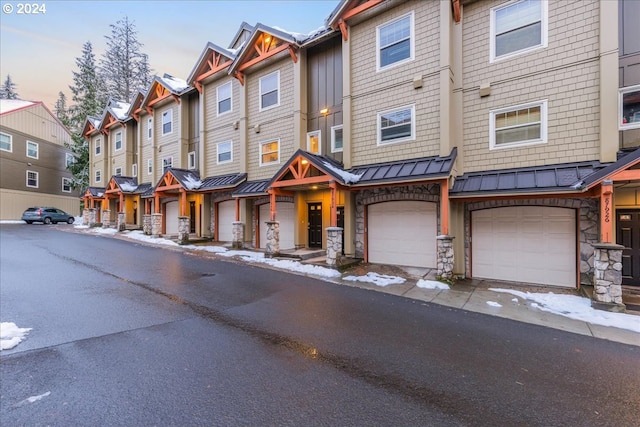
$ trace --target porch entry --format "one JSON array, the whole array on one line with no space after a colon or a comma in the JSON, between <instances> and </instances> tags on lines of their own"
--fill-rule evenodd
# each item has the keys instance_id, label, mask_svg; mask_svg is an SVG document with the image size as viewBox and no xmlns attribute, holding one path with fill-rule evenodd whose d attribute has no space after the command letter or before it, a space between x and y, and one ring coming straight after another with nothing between
<instances>
[{"instance_id":1,"label":"porch entry","mask_svg":"<svg viewBox=\"0 0 640 427\"><path fill-rule=\"evenodd\" d=\"M308 203L308 244L309 248L322 248L322 203Z\"/></svg>"},{"instance_id":2,"label":"porch entry","mask_svg":"<svg viewBox=\"0 0 640 427\"><path fill-rule=\"evenodd\" d=\"M617 210L616 235L616 242L625 247L622 253L622 284L627 285L640 286L640 210Z\"/></svg>"}]
</instances>

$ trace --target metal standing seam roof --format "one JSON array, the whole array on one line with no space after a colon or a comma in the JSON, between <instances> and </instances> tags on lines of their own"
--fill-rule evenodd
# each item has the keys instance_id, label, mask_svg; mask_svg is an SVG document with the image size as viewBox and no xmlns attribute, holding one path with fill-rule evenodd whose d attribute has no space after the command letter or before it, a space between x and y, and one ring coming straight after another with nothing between
<instances>
[{"instance_id":1,"label":"metal standing seam roof","mask_svg":"<svg viewBox=\"0 0 640 427\"><path fill-rule=\"evenodd\" d=\"M104 193L106 189L105 187L95 187L91 186L87 188L87 189L91 195L91 196L96 197L103 197ZM84 197L84 192L83 195L82 197Z\"/></svg>"},{"instance_id":2,"label":"metal standing seam roof","mask_svg":"<svg viewBox=\"0 0 640 427\"><path fill-rule=\"evenodd\" d=\"M222 175L220 176L208 177L202 180L203 184L199 189L199 191L213 190L220 189L236 187L236 186L247 179L247 173L238 173L236 174Z\"/></svg>"},{"instance_id":3,"label":"metal standing seam roof","mask_svg":"<svg viewBox=\"0 0 640 427\"><path fill-rule=\"evenodd\" d=\"M117 175L112 177L112 178L123 192L131 193L135 192L138 186L137 178L133 177L117 176Z\"/></svg>"},{"instance_id":4,"label":"metal standing seam roof","mask_svg":"<svg viewBox=\"0 0 640 427\"><path fill-rule=\"evenodd\" d=\"M233 197L252 196L260 196L268 194L267 192L268 186L271 180L267 179L267 180L252 181L248 181L241 184L232 194Z\"/></svg>"}]
</instances>

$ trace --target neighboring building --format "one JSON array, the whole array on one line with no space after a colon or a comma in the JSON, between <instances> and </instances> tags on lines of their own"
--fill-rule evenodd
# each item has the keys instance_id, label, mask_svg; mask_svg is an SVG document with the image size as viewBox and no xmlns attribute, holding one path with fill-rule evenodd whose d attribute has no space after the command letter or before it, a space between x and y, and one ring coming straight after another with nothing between
<instances>
[{"instance_id":1,"label":"neighboring building","mask_svg":"<svg viewBox=\"0 0 640 427\"><path fill-rule=\"evenodd\" d=\"M64 125L52 114L42 102L1 99L0 104L0 220L18 220L26 208L33 206L53 206L64 210L74 215L80 215L79 192L72 189L72 173L66 168L74 159L70 150L65 147L65 143L71 143L71 135Z\"/></svg>"},{"instance_id":2,"label":"neighboring building","mask_svg":"<svg viewBox=\"0 0 640 427\"><path fill-rule=\"evenodd\" d=\"M309 35L291 34L259 23L253 26L243 23L227 49L208 42L180 92L157 80L149 88L166 87L155 105L150 94L131 116L139 123L139 170L149 169L150 186L145 188L147 234L209 238L239 246L264 248L268 255L300 248L327 250L327 263L336 264L341 253L375 263L435 268L442 277L462 276L573 288L594 283L601 302L619 303L620 275L624 284L640 285L640 33L640 2L620 1L453 0L449 1L342 0L326 20L325 27ZM159 114L170 107L178 120L179 137L159 141ZM160 149L178 160L159 173ZM87 136L94 150L100 137L91 133Z\"/></svg>"}]
</instances>

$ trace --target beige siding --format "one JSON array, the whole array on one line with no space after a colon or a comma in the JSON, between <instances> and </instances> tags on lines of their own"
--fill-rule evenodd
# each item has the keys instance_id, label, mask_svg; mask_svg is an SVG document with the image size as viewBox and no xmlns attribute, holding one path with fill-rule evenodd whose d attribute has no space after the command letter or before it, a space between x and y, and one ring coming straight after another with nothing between
<instances>
[{"instance_id":1,"label":"beige siding","mask_svg":"<svg viewBox=\"0 0 640 427\"><path fill-rule=\"evenodd\" d=\"M37 104L29 107L20 109L13 112L3 114L0 118L0 125L7 128L28 130L29 135L37 139L45 140L54 144L63 145L72 141L70 135L64 126L41 104Z\"/></svg>"},{"instance_id":2,"label":"beige siding","mask_svg":"<svg viewBox=\"0 0 640 427\"><path fill-rule=\"evenodd\" d=\"M351 28L352 69L352 165L358 165L435 155L439 154L439 2L435 1L423 2L408 2L393 8ZM376 71L376 43L377 27L409 13L414 13L414 60L380 71ZM377 113L391 109L415 104L416 124L416 140L377 147ZM422 76L424 83L422 88L414 90L413 81L416 76Z\"/></svg>"},{"instance_id":3,"label":"beige siding","mask_svg":"<svg viewBox=\"0 0 640 427\"><path fill-rule=\"evenodd\" d=\"M154 129L155 139L157 147L162 148L162 156L166 158L165 149L175 151L174 160L179 160L176 153L179 153L179 147L181 131L180 125L181 121L180 116L180 109L178 104L174 102L170 102L154 109ZM162 134L162 114L170 108L172 111L172 132L165 135Z\"/></svg>"},{"instance_id":4,"label":"beige siding","mask_svg":"<svg viewBox=\"0 0 640 427\"><path fill-rule=\"evenodd\" d=\"M505 1L475 2L465 8L463 15L463 106L464 157L466 172L511 167L520 167L598 159L599 153L599 86L598 33L599 5L597 1L549 1L548 47L506 59L490 63L490 9ZM548 100L548 142L544 144L494 150L489 150L489 115L491 110L541 100ZM481 98L478 91L480 84L491 83L491 96Z\"/></svg>"},{"instance_id":5,"label":"beige siding","mask_svg":"<svg viewBox=\"0 0 640 427\"><path fill-rule=\"evenodd\" d=\"M107 153L109 152L108 147L109 145L107 136L103 134L96 134L90 137L90 169L89 186L106 186L105 176L110 172L106 169L107 159L109 158ZM101 170L101 182L95 182L95 170ZM95 151L96 145L98 140L100 141L100 154L96 156Z\"/></svg>"},{"instance_id":6,"label":"beige siding","mask_svg":"<svg viewBox=\"0 0 640 427\"><path fill-rule=\"evenodd\" d=\"M126 176L127 169L126 147L126 135L127 133L125 128L121 126L114 126L109 129L109 138L110 150L112 154L110 164L110 170L107 179L116 174L116 168L121 168L121 175ZM120 150L116 151L116 135L121 132L122 138L122 146Z\"/></svg>"},{"instance_id":7,"label":"beige siding","mask_svg":"<svg viewBox=\"0 0 640 427\"><path fill-rule=\"evenodd\" d=\"M288 54L284 59L254 73L246 76L248 113L248 145L247 149L248 179L253 180L271 178L293 154L296 148L294 140L293 119L293 97L294 93L293 80L293 64ZM259 78L277 70L280 71L280 105L263 111L259 111ZM267 166L259 166L259 142L280 139L280 152L279 163L271 164ZM260 133L255 132L255 125L260 125Z\"/></svg>"}]
</instances>

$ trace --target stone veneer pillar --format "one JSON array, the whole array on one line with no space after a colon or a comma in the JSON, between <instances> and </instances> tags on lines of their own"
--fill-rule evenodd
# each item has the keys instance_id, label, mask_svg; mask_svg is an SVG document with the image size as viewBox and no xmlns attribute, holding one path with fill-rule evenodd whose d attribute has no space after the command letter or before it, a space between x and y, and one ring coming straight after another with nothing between
<instances>
[{"instance_id":1,"label":"stone veneer pillar","mask_svg":"<svg viewBox=\"0 0 640 427\"><path fill-rule=\"evenodd\" d=\"M279 255L280 251L279 240L279 221L266 221L267 228L266 237L266 248L265 255L268 257L273 257Z\"/></svg>"},{"instance_id":2,"label":"stone veneer pillar","mask_svg":"<svg viewBox=\"0 0 640 427\"><path fill-rule=\"evenodd\" d=\"M190 223L190 218L187 216L178 216L178 244L184 244L188 243L189 239Z\"/></svg>"},{"instance_id":3,"label":"stone veneer pillar","mask_svg":"<svg viewBox=\"0 0 640 427\"><path fill-rule=\"evenodd\" d=\"M117 220L116 227L118 231L124 231L126 228L125 216L125 212L118 212L117 216Z\"/></svg>"},{"instance_id":4,"label":"stone veneer pillar","mask_svg":"<svg viewBox=\"0 0 640 427\"><path fill-rule=\"evenodd\" d=\"M232 232L233 236L232 247L235 249L241 249L243 248L245 224L240 221L234 221L232 227Z\"/></svg>"},{"instance_id":5,"label":"stone veneer pillar","mask_svg":"<svg viewBox=\"0 0 640 427\"><path fill-rule=\"evenodd\" d=\"M151 216L151 235L156 237L161 235L162 231L162 221L163 215L160 213L153 213Z\"/></svg>"},{"instance_id":6,"label":"stone veneer pillar","mask_svg":"<svg viewBox=\"0 0 640 427\"><path fill-rule=\"evenodd\" d=\"M338 258L342 252L343 244L342 238L342 234L343 228L339 227L326 227L327 237L327 242L326 261L328 266L335 267L337 264Z\"/></svg>"},{"instance_id":7,"label":"stone veneer pillar","mask_svg":"<svg viewBox=\"0 0 640 427\"><path fill-rule=\"evenodd\" d=\"M110 214L110 210L103 210L102 213L102 222L103 228L110 228L111 224Z\"/></svg>"},{"instance_id":8,"label":"stone veneer pillar","mask_svg":"<svg viewBox=\"0 0 640 427\"><path fill-rule=\"evenodd\" d=\"M445 280L449 280L453 279L454 260L453 237L446 235L441 235L437 237L437 266L436 277Z\"/></svg>"},{"instance_id":9,"label":"stone veneer pillar","mask_svg":"<svg viewBox=\"0 0 640 427\"><path fill-rule=\"evenodd\" d=\"M94 208L90 208L88 209L87 218L87 225L90 227L94 227L96 223L96 209Z\"/></svg>"},{"instance_id":10,"label":"stone veneer pillar","mask_svg":"<svg viewBox=\"0 0 640 427\"><path fill-rule=\"evenodd\" d=\"M89 210L88 208L84 208L82 213L83 223L81 224L85 225L88 225L89 221Z\"/></svg>"},{"instance_id":11,"label":"stone veneer pillar","mask_svg":"<svg viewBox=\"0 0 640 427\"><path fill-rule=\"evenodd\" d=\"M592 307L603 310L618 312L625 311L626 307L622 301L622 252L624 246L608 243L597 243L593 244L594 250L594 278L593 280L594 290L592 298Z\"/></svg>"},{"instance_id":12,"label":"stone veneer pillar","mask_svg":"<svg viewBox=\"0 0 640 427\"><path fill-rule=\"evenodd\" d=\"M152 233L152 226L151 228L152 220L152 216L149 214L144 214L143 217L143 234L146 235L151 235Z\"/></svg>"}]
</instances>

